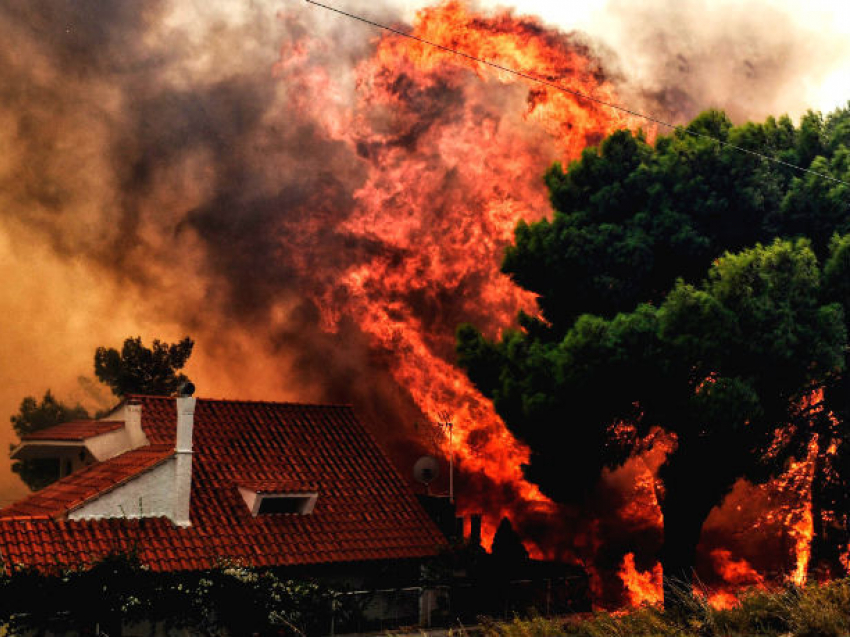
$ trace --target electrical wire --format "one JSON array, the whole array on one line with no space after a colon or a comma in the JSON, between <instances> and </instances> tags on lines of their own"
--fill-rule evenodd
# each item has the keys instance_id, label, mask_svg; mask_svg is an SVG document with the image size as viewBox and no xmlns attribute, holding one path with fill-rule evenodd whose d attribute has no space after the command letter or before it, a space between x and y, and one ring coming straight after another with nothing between
<instances>
[{"instance_id":1,"label":"electrical wire","mask_svg":"<svg viewBox=\"0 0 850 637\"><path fill-rule=\"evenodd\" d=\"M850 182L761 153L679 125L672 124L657 118L587 94L535 76L464 52L417 36L369 19L314 0L305 0L307 3L395 34L488 66L598 104L645 120L669 129L696 137L711 140L724 147L732 149L799 171L841 184L850 186Z\"/></svg>"}]
</instances>

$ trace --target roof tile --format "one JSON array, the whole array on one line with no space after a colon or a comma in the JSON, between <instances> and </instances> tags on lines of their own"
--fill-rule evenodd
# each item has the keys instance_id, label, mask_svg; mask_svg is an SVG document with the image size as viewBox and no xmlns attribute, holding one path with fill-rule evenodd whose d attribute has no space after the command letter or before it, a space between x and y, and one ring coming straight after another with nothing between
<instances>
[{"instance_id":1,"label":"roof tile","mask_svg":"<svg viewBox=\"0 0 850 637\"><path fill-rule=\"evenodd\" d=\"M122 428L125 424L121 421L105 421L88 420L84 421L74 421L60 424L35 432L21 436L21 442L47 440L80 441Z\"/></svg>"}]
</instances>

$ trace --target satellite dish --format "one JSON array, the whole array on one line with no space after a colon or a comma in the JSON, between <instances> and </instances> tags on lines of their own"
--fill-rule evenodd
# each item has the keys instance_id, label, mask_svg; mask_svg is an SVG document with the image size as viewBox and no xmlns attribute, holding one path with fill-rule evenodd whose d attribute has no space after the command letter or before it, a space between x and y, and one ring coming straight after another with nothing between
<instances>
[{"instance_id":1,"label":"satellite dish","mask_svg":"<svg viewBox=\"0 0 850 637\"><path fill-rule=\"evenodd\" d=\"M413 474L415 479L426 486L426 487L438 477L439 473L439 463L437 459L431 456L423 456L414 463Z\"/></svg>"}]
</instances>

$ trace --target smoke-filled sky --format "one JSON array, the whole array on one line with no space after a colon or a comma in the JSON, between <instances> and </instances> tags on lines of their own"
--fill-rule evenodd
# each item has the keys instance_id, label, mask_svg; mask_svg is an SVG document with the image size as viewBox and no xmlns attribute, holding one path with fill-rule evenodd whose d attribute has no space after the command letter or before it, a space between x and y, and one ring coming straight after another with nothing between
<instances>
[{"instance_id":1,"label":"smoke-filled sky","mask_svg":"<svg viewBox=\"0 0 850 637\"><path fill-rule=\"evenodd\" d=\"M538 16L546 23L567 31L578 29L589 33L614 49L628 75L641 82L659 85L663 81L720 83L707 89L706 95L724 105L746 99L746 86L737 86L743 95L736 96L724 79L731 74L743 83L748 79L740 67L770 61L778 81L773 96L762 95L751 107L776 113L799 114L809 108L825 112L847 104L850 84L850 7L844 0L719 0L685 0L678 2L663 0L591 0L556 2L545 0L480 0L479 6L490 8L509 6L519 12ZM671 62L669 58L656 55L661 51L678 58L680 65L675 76L660 73L659 64ZM418 8L429 3L423 0L408 0L402 3L409 20ZM369 3L349 2L351 9L368 11Z\"/></svg>"},{"instance_id":2,"label":"smoke-filled sky","mask_svg":"<svg viewBox=\"0 0 850 637\"><path fill-rule=\"evenodd\" d=\"M492 293L483 271L457 270L442 254L416 255L379 233L357 232L356 197L367 183L393 209L392 183L375 176L375 162L432 135L437 126L460 126L465 113L477 113L539 154L540 172L557 157L558 146L539 132L519 133L523 118L507 114L526 100L527 87L489 85L473 89L471 75L406 96L405 109L392 118L370 109L377 99L354 70L374 52L379 32L299 0L203 1L8 0L0 5L0 366L0 445L15 440L6 422L25 395L41 395L49 387L63 400L104 408L114 400L92 378L92 357L97 345L118 346L127 335L174 340L188 334L198 340L189 371L202 396L352 402L387 431L398 426L390 416L411 412L411 399L391 376L391 334L378 349L357 319L347 315L348 298L338 295L336 276L344 272L349 294L361 263L418 263L425 279L441 268L453 282L450 288L417 287L386 310L388 316L414 307L413 319L437 335L424 345L448 359L452 326L465 319L485 321L476 293ZM850 97L850 19L839 2L811 1L707 2L673 0L550 2L530 0L516 3L518 13L538 14L546 25L574 35L551 37L587 52L627 105L682 122L708 106L724 107L735 119L837 107ZM425 3L328 0L329 4L391 23L408 23ZM446 207L471 204L456 169L440 165ZM25 493L3 460L0 464L0 505ZM484 246L497 256L505 237L468 227L469 246ZM518 190L541 187L538 176L506 174L498 178ZM417 166L433 171L438 158L417 154ZM543 214L544 193L537 193L535 214ZM497 3L477 4L489 12Z\"/></svg>"}]
</instances>

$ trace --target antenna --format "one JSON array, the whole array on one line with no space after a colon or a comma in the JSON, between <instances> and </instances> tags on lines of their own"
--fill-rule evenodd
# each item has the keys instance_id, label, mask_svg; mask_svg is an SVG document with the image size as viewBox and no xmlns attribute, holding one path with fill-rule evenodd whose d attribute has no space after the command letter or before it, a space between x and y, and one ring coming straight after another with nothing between
<instances>
[{"instance_id":1,"label":"antenna","mask_svg":"<svg viewBox=\"0 0 850 637\"><path fill-rule=\"evenodd\" d=\"M444 410L439 412L438 413L438 424L441 428L445 428L448 432L449 438L449 465L450 469L449 476L449 499L450 503L454 504L453 471L453 457L454 453L453 448L453 424L452 420L453 416L449 411Z\"/></svg>"}]
</instances>

